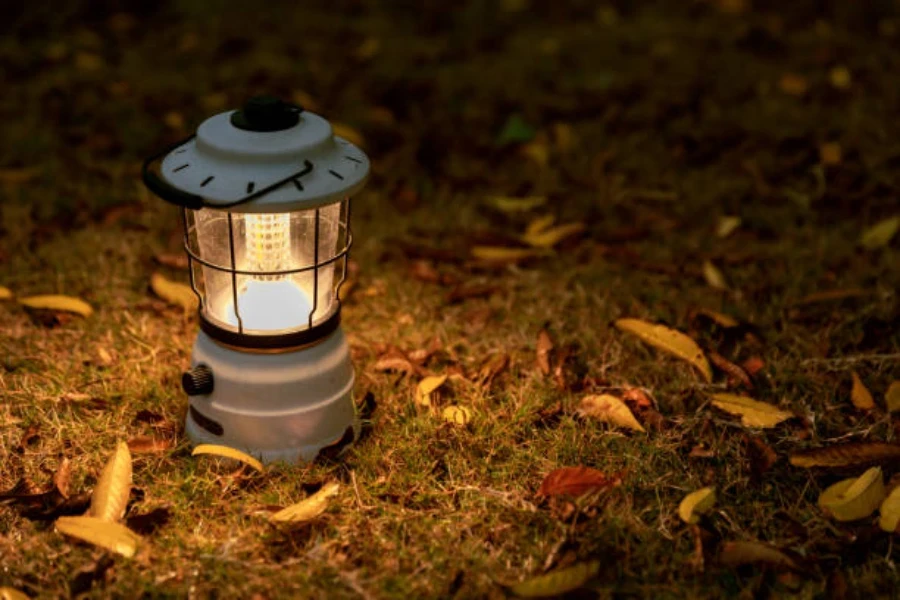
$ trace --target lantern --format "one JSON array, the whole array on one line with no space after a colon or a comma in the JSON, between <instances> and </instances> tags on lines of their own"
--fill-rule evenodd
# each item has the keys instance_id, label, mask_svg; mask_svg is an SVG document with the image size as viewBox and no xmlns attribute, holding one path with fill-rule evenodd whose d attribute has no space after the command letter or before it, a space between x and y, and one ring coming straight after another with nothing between
<instances>
[{"instance_id":1,"label":"lantern","mask_svg":"<svg viewBox=\"0 0 900 600\"><path fill-rule=\"evenodd\" d=\"M323 447L352 441L357 431L352 394L354 376L346 341L341 329L339 288L346 278L348 254L351 245L350 196L362 188L369 172L369 160L359 148L334 135L328 120L270 96L250 99L242 109L214 115L201 124L194 135L145 161L142 180L153 193L182 208L191 286L199 299L199 330L193 349L190 368L181 379L190 401L185 430L193 443L225 444L256 456L265 461L311 461Z\"/></svg>"}]
</instances>

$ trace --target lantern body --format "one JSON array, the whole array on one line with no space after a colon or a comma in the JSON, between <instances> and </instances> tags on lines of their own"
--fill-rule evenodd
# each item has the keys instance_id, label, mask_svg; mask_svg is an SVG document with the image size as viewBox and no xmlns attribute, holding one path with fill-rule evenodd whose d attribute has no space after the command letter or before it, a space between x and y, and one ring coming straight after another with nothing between
<instances>
[{"instance_id":1,"label":"lantern body","mask_svg":"<svg viewBox=\"0 0 900 600\"><path fill-rule=\"evenodd\" d=\"M182 207L191 285L198 297L200 328L182 384L191 400L185 429L192 442L228 445L268 461L311 461L323 448L352 441L358 431L352 396L354 376L348 347L340 327L339 288L346 278L348 254L352 241L350 222L350 195L362 187L368 174L368 159L363 152L345 140L335 137L325 119L269 98L250 100L242 110L207 118L193 137L144 162L144 182L159 196ZM159 176L151 167L159 160Z\"/></svg>"}]
</instances>

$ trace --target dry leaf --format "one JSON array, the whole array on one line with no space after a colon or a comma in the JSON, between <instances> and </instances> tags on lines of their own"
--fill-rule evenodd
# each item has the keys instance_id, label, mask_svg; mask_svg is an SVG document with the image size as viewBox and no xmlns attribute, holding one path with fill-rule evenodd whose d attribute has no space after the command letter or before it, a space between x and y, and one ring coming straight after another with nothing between
<instances>
[{"instance_id":1,"label":"dry leaf","mask_svg":"<svg viewBox=\"0 0 900 600\"><path fill-rule=\"evenodd\" d=\"M337 482L331 482L322 486L320 490L300 502L285 508L271 515L270 520L278 522L282 522L297 523L309 521L323 514L328 508L329 499L338 493L341 485Z\"/></svg>"},{"instance_id":2,"label":"dry leaf","mask_svg":"<svg viewBox=\"0 0 900 600\"><path fill-rule=\"evenodd\" d=\"M547 166L549 157L549 149L546 143L540 140L534 140L534 141L527 143L520 147L519 152L526 157L532 160L537 165L542 168Z\"/></svg>"},{"instance_id":3,"label":"dry leaf","mask_svg":"<svg viewBox=\"0 0 900 600\"><path fill-rule=\"evenodd\" d=\"M722 238L726 238L738 228L742 222L742 218L735 216L722 216L718 221L715 232L717 237Z\"/></svg>"},{"instance_id":4,"label":"dry leaf","mask_svg":"<svg viewBox=\"0 0 900 600\"><path fill-rule=\"evenodd\" d=\"M124 442L119 442L113 455L104 467L91 495L90 515L102 521L116 522L123 517L127 506L132 484L132 460L128 445Z\"/></svg>"},{"instance_id":5,"label":"dry leaf","mask_svg":"<svg viewBox=\"0 0 900 600\"><path fill-rule=\"evenodd\" d=\"M622 400L610 394L589 395L582 399L577 412L583 416L592 417L613 425L645 433L645 430Z\"/></svg>"},{"instance_id":6,"label":"dry leaf","mask_svg":"<svg viewBox=\"0 0 900 600\"><path fill-rule=\"evenodd\" d=\"M544 253L532 248L519 248L496 246L479 246L472 247L471 253L474 258L484 261L501 263L508 262L516 262L537 257Z\"/></svg>"},{"instance_id":7,"label":"dry leaf","mask_svg":"<svg viewBox=\"0 0 900 600\"><path fill-rule=\"evenodd\" d=\"M53 476L53 482L56 489L62 498L68 499L70 495L69 493L71 477L71 460L67 457L63 457L60 462Z\"/></svg>"},{"instance_id":8,"label":"dry leaf","mask_svg":"<svg viewBox=\"0 0 900 600\"><path fill-rule=\"evenodd\" d=\"M180 306L186 311L197 310L199 303L197 296L193 291L190 286L168 280L161 273L155 273L151 275L150 286L154 293L162 299L172 304Z\"/></svg>"},{"instance_id":9,"label":"dry leaf","mask_svg":"<svg viewBox=\"0 0 900 600\"><path fill-rule=\"evenodd\" d=\"M539 370L543 375L550 375L551 369L550 359L554 344L552 339L546 328L543 328L539 331L536 346L536 363Z\"/></svg>"},{"instance_id":10,"label":"dry leaf","mask_svg":"<svg viewBox=\"0 0 900 600\"><path fill-rule=\"evenodd\" d=\"M881 529L887 532L895 532L900 524L900 486L893 488L893 490L882 503L880 507L880 514L879 525Z\"/></svg>"},{"instance_id":11,"label":"dry leaf","mask_svg":"<svg viewBox=\"0 0 900 600\"><path fill-rule=\"evenodd\" d=\"M894 216L880 221L876 224L865 231L860 238L860 244L865 248L871 250L887 246L888 244L900 228L900 216Z\"/></svg>"},{"instance_id":12,"label":"dry leaf","mask_svg":"<svg viewBox=\"0 0 900 600\"><path fill-rule=\"evenodd\" d=\"M137 548L142 541L141 537L123 525L89 516L63 516L58 519L55 524L57 530L62 533L115 552L131 558L136 552Z\"/></svg>"},{"instance_id":13,"label":"dry leaf","mask_svg":"<svg viewBox=\"0 0 900 600\"><path fill-rule=\"evenodd\" d=\"M511 197L501 196L493 196L487 198L487 203L494 208L505 213L511 213L526 212L544 205L547 201L546 196Z\"/></svg>"},{"instance_id":14,"label":"dry leaf","mask_svg":"<svg viewBox=\"0 0 900 600\"><path fill-rule=\"evenodd\" d=\"M3 586L5 587L0 587L0 600L29 600L29 596L22 592L16 589L9 587Z\"/></svg>"},{"instance_id":15,"label":"dry leaf","mask_svg":"<svg viewBox=\"0 0 900 600\"><path fill-rule=\"evenodd\" d=\"M13 294L12 294L11 290L3 286L0 286L0 300L9 300L13 298Z\"/></svg>"},{"instance_id":16,"label":"dry leaf","mask_svg":"<svg viewBox=\"0 0 900 600\"><path fill-rule=\"evenodd\" d=\"M431 394L443 385L449 377L445 374L438 376L429 376L422 379L417 386L416 393L416 399L418 405L425 406L431 406L432 402L432 398Z\"/></svg>"},{"instance_id":17,"label":"dry leaf","mask_svg":"<svg viewBox=\"0 0 900 600\"><path fill-rule=\"evenodd\" d=\"M18 302L27 308L69 312L78 314L84 317L90 316L93 311L92 307L84 301L78 298L62 295L37 295L27 297L19 298Z\"/></svg>"},{"instance_id":18,"label":"dry leaf","mask_svg":"<svg viewBox=\"0 0 900 600\"><path fill-rule=\"evenodd\" d=\"M471 421L471 410L464 406L452 405L445 408L442 412L442 416L443 420L454 425L465 426Z\"/></svg>"},{"instance_id":19,"label":"dry leaf","mask_svg":"<svg viewBox=\"0 0 900 600\"><path fill-rule=\"evenodd\" d=\"M830 142L824 143L819 147L819 157L822 164L826 166L832 166L839 165L842 160L842 150L840 144L836 142Z\"/></svg>"},{"instance_id":20,"label":"dry leaf","mask_svg":"<svg viewBox=\"0 0 900 600\"><path fill-rule=\"evenodd\" d=\"M737 327L741 324L738 320L728 315L704 308L700 308L693 311L692 321L697 316L702 316L709 319L721 327L726 328L732 328Z\"/></svg>"},{"instance_id":21,"label":"dry leaf","mask_svg":"<svg viewBox=\"0 0 900 600\"><path fill-rule=\"evenodd\" d=\"M585 224L580 222L574 222L544 229L542 230L533 232L527 231L521 239L527 244L536 248L551 248L567 238L582 232L585 228Z\"/></svg>"},{"instance_id":22,"label":"dry leaf","mask_svg":"<svg viewBox=\"0 0 900 600\"><path fill-rule=\"evenodd\" d=\"M706 487L687 494L678 506L678 514L683 521L688 524L695 524L699 522L699 517L712 509L716 502L715 487Z\"/></svg>"},{"instance_id":23,"label":"dry leaf","mask_svg":"<svg viewBox=\"0 0 900 600\"><path fill-rule=\"evenodd\" d=\"M575 498L594 491L616 486L620 484L621 480L619 476L609 477L601 471L585 466L577 467L564 467L556 469L547 475L543 481L537 494L538 497L545 497L565 495Z\"/></svg>"},{"instance_id":24,"label":"dry leaf","mask_svg":"<svg viewBox=\"0 0 900 600\"><path fill-rule=\"evenodd\" d=\"M880 506L886 495L882 473L880 467L871 467L861 477L848 479L835 483L824 491L819 498L818 504L828 515L841 522L858 520L870 516Z\"/></svg>"},{"instance_id":25,"label":"dry leaf","mask_svg":"<svg viewBox=\"0 0 900 600\"><path fill-rule=\"evenodd\" d=\"M893 381L889 386L885 394L885 404L888 412L894 412L900 410L900 380L896 381Z\"/></svg>"},{"instance_id":26,"label":"dry leaf","mask_svg":"<svg viewBox=\"0 0 900 600\"><path fill-rule=\"evenodd\" d=\"M803 571L802 565L782 551L770 545L755 541L731 541L723 544L719 554L718 561L721 565L732 568L748 564L761 564L798 571Z\"/></svg>"},{"instance_id":27,"label":"dry leaf","mask_svg":"<svg viewBox=\"0 0 900 600\"><path fill-rule=\"evenodd\" d=\"M714 289L724 290L728 290L728 285L722 273L711 261L707 260L702 263L702 273L707 284Z\"/></svg>"},{"instance_id":28,"label":"dry leaf","mask_svg":"<svg viewBox=\"0 0 900 600\"><path fill-rule=\"evenodd\" d=\"M888 463L900 459L900 445L881 442L850 442L816 449L794 453L789 457L790 465L807 468L818 467L836 468L865 466Z\"/></svg>"},{"instance_id":29,"label":"dry leaf","mask_svg":"<svg viewBox=\"0 0 900 600\"><path fill-rule=\"evenodd\" d=\"M245 453L233 448L225 446L208 444L200 444L193 449L192 456L203 455L214 455L233 459L245 463L260 472L264 472L264 468L261 462L255 458Z\"/></svg>"},{"instance_id":30,"label":"dry leaf","mask_svg":"<svg viewBox=\"0 0 900 600\"><path fill-rule=\"evenodd\" d=\"M856 408L863 410L870 410L876 407L872 395L863 383L856 372L854 371L851 373L852 379L851 401Z\"/></svg>"},{"instance_id":31,"label":"dry leaf","mask_svg":"<svg viewBox=\"0 0 900 600\"><path fill-rule=\"evenodd\" d=\"M552 213L534 218L527 226L523 237L533 236L545 231L555 223L555 217Z\"/></svg>"},{"instance_id":32,"label":"dry leaf","mask_svg":"<svg viewBox=\"0 0 900 600\"><path fill-rule=\"evenodd\" d=\"M584 563L580 563L531 578L510 587L510 591L517 596L525 598L541 598L560 597L583 586L598 573L600 564L598 560Z\"/></svg>"},{"instance_id":33,"label":"dry leaf","mask_svg":"<svg viewBox=\"0 0 900 600\"><path fill-rule=\"evenodd\" d=\"M741 423L746 426L751 427L771 428L788 419L794 417L793 413L781 410L774 405L754 400L745 396L721 393L711 395L713 405L728 413L741 416Z\"/></svg>"},{"instance_id":34,"label":"dry leaf","mask_svg":"<svg viewBox=\"0 0 900 600\"><path fill-rule=\"evenodd\" d=\"M742 384L748 389L754 389L753 382L743 368L735 364L728 360L723 356L716 352L709 352L708 357L711 363L729 376L729 383L733 380Z\"/></svg>"},{"instance_id":35,"label":"dry leaf","mask_svg":"<svg viewBox=\"0 0 900 600\"><path fill-rule=\"evenodd\" d=\"M338 122L332 122L331 124L334 135L344 139L359 147L363 147L365 144L364 138L360 132L347 124Z\"/></svg>"},{"instance_id":36,"label":"dry leaf","mask_svg":"<svg viewBox=\"0 0 900 600\"><path fill-rule=\"evenodd\" d=\"M644 341L655 347L689 362L699 370L707 382L712 381L712 370L703 352L694 340L685 334L665 326L651 323L642 320L629 318L623 318L615 321L615 326L621 330L635 334Z\"/></svg>"},{"instance_id":37,"label":"dry leaf","mask_svg":"<svg viewBox=\"0 0 900 600\"><path fill-rule=\"evenodd\" d=\"M174 444L171 439L164 439L151 436L138 436L128 440L128 446L132 453L137 454L152 454L164 452L172 448Z\"/></svg>"}]
</instances>

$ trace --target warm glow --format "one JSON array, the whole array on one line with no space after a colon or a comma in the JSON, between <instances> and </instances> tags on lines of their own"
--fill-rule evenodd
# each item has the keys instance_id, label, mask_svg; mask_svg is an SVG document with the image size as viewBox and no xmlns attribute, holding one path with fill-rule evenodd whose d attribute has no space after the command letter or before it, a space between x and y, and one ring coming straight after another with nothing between
<instances>
[{"instance_id":1,"label":"warm glow","mask_svg":"<svg viewBox=\"0 0 900 600\"><path fill-rule=\"evenodd\" d=\"M273 280L265 280L254 278L248 282L245 290L238 295L238 306L243 328L253 330L285 330L298 328L307 324L312 306L305 293L293 282L287 279ZM229 324L236 327L238 323L233 304L228 304L227 320Z\"/></svg>"}]
</instances>

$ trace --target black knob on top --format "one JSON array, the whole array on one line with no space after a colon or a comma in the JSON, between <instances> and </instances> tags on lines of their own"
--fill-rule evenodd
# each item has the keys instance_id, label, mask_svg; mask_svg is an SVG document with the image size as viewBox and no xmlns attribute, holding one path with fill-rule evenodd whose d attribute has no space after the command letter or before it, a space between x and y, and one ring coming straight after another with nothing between
<instances>
[{"instance_id":1,"label":"black knob on top","mask_svg":"<svg viewBox=\"0 0 900 600\"><path fill-rule=\"evenodd\" d=\"M257 96L248 100L241 110L235 111L231 116L231 122L234 126L244 130L259 132L272 132L291 128L299 122L299 116L303 109L297 105L285 102L273 96Z\"/></svg>"},{"instance_id":2,"label":"black knob on top","mask_svg":"<svg viewBox=\"0 0 900 600\"><path fill-rule=\"evenodd\" d=\"M184 390L189 396L204 395L212 393L214 386L213 374L211 369L204 364L200 364L184 372L182 376L182 386Z\"/></svg>"}]
</instances>

